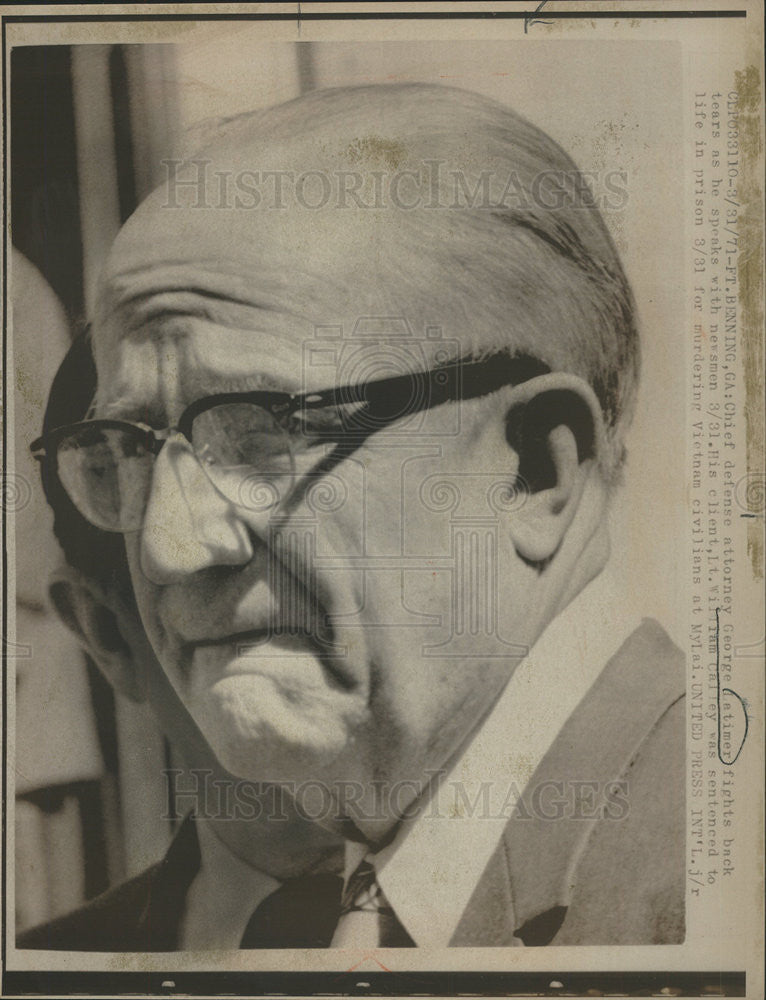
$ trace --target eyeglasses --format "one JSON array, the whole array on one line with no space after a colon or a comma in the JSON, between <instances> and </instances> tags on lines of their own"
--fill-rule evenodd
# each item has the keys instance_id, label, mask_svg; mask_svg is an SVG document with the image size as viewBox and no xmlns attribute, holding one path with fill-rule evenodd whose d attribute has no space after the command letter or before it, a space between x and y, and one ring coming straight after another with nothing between
<instances>
[{"instance_id":1,"label":"eyeglasses","mask_svg":"<svg viewBox=\"0 0 766 1000\"><path fill-rule=\"evenodd\" d=\"M168 439L179 434L188 441L198 462L217 491L237 507L265 510L280 506L294 492L301 455L308 458L324 446L334 446L347 456L374 432L413 415L446 403L485 396L507 385L517 385L549 370L532 356L497 353L480 360L459 359L433 369L304 394L264 391L224 393L198 399L184 411L175 427L159 430L143 424L109 419L88 420L51 430L33 442L29 448L48 474L57 476L75 507L93 526L109 532L128 533L142 528L151 487L154 461Z\"/></svg>"}]
</instances>

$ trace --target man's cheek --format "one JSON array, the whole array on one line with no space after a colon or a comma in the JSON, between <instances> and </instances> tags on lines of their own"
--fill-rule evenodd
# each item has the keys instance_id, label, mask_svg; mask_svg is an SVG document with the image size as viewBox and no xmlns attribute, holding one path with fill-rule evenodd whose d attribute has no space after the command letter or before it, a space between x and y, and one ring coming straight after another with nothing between
<instances>
[{"instance_id":1,"label":"man's cheek","mask_svg":"<svg viewBox=\"0 0 766 1000\"><path fill-rule=\"evenodd\" d=\"M404 605L421 616L421 642L412 649L412 653L423 653L425 645L446 636L450 624L444 610L450 607L453 579L452 567L444 565L444 559L424 557L422 567L406 569L402 574L401 599Z\"/></svg>"},{"instance_id":2,"label":"man's cheek","mask_svg":"<svg viewBox=\"0 0 766 1000\"><path fill-rule=\"evenodd\" d=\"M159 637L162 632L158 619L159 601L158 589L149 583L140 569L140 542L134 536L126 536L126 550L129 572L138 611L145 631L156 654L160 655L159 642Z\"/></svg>"}]
</instances>

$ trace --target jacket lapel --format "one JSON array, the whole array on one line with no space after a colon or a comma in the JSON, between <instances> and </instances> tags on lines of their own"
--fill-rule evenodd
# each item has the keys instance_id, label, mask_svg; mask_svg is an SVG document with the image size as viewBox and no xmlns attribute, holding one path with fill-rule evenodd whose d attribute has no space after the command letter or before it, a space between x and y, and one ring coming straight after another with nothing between
<instances>
[{"instance_id":1,"label":"jacket lapel","mask_svg":"<svg viewBox=\"0 0 766 1000\"><path fill-rule=\"evenodd\" d=\"M185 907L187 892L200 867L199 845L193 815L189 814L182 822L164 858L152 871L145 904L140 914L137 927L137 935L141 945L140 951L172 951L178 949L178 938Z\"/></svg>"},{"instance_id":2,"label":"jacket lapel","mask_svg":"<svg viewBox=\"0 0 766 1000\"><path fill-rule=\"evenodd\" d=\"M660 717L685 692L684 656L655 621L646 618L609 662L571 716L531 778L478 885L451 941L451 945L540 945L550 943L563 922L576 880L578 862L605 805L605 786L619 779Z\"/></svg>"}]
</instances>

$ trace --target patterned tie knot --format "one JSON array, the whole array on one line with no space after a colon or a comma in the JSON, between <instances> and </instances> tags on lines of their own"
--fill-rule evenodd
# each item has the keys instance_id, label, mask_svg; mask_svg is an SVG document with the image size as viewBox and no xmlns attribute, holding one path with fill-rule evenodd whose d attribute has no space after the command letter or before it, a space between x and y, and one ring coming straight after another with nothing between
<instances>
[{"instance_id":1,"label":"patterned tie knot","mask_svg":"<svg viewBox=\"0 0 766 1000\"><path fill-rule=\"evenodd\" d=\"M342 903L342 915L354 912L376 912L388 907L376 880L375 867L365 858L356 869L350 878L344 893Z\"/></svg>"},{"instance_id":2,"label":"patterned tie knot","mask_svg":"<svg viewBox=\"0 0 766 1000\"><path fill-rule=\"evenodd\" d=\"M368 856L361 862L348 881L341 903L341 916L333 943L337 946L414 947L414 942L398 919L377 881L375 868Z\"/></svg>"}]
</instances>

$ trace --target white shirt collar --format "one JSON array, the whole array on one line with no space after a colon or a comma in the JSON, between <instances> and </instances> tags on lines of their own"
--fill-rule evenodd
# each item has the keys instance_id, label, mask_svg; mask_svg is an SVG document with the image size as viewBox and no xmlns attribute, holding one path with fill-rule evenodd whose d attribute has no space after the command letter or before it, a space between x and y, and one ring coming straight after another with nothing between
<instances>
[{"instance_id":1,"label":"white shirt collar","mask_svg":"<svg viewBox=\"0 0 766 1000\"><path fill-rule=\"evenodd\" d=\"M506 827L516 801L563 726L605 666L640 621L626 622L624 603L617 604L615 580L606 571L584 589L548 627L525 659L520 663L489 715L417 815L404 821L394 841L374 856L377 880L391 906L417 946L441 947L448 946L469 900ZM346 846L346 877L357 867L368 848L350 841Z\"/></svg>"},{"instance_id":2,"label":"white shirt collar","mask_svg":"<svg viewBox=\"0 0 766 1000\"><path fill-rule=\"evenodd\" d=\"M200 853L200 868L187 893L185 910L180 934L179 947L183 950L215 950L238 949L246 926L256 907L272 892L280 886L280 882L241 859L217 836L208 822L198 819L195 823Z\"/></svg>"}]
</instances>

